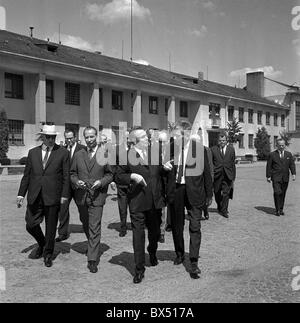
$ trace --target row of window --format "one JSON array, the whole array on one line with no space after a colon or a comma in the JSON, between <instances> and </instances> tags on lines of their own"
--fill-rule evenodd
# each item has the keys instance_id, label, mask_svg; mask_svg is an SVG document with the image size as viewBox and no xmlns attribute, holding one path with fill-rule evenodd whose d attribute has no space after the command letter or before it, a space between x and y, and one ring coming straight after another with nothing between
<instances>
[{"instance_id":1,"label":"row of window","mask_svg":"<svg viewBox=\"0 0 300 323\"><path fill-rule=\"evenodd\" d=\"M24 99L23 80L23 76L9 73L5 73L5 97L8 98L20 99ZM80 106L80 84L73 83L69 82L65 82L65 104L72 105ZM123 92L114 90L112 92L112 110L123 110ZM54 81L46 79L46 102L50 103L54 103ZM158 97L150 96L149 99L149 114L159 114ZM185 101L180 101L180 117L184 118L188 118L188 103ZM99 108L103 108L103 91L100 87L99 92ZM165 114L168 115L169 100L167 97L165 100ZM131 96L133 102L133 93ZM133 111L133 105L132 108Z\"/></svg>"},{"instance_id":2,"label":"row of window","mask_svg":"<svg viewBox=\"0 0 300 323\"><path fill-rule=\"evenodd\" d=\"M248 148L250 149L254 149L254 136L253 134L249 134L248 137ZM245 148L244 143L244 134L240 134L238 144L240 149L244 149ZM276 144L277 142L278 136L274 136L273 142L273 146L275 150L277 148Z\"/></svg>"}]
</instances>

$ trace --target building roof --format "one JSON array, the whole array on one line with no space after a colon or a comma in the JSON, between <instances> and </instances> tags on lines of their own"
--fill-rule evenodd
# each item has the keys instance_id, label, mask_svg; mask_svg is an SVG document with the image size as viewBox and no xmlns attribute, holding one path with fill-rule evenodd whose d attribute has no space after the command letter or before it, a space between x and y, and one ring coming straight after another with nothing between
<instances>
[{"instance_id":1,"label":"building roof","mask_svg":"<svg viewBox=\"0 0 300 323\"><path fill-rule=\"evenodd\" d=\"M275 108L286 108L286 107L242 89L206 80L201 81L196 78L160 69L150 65L144 65L124 60L103 55L100 53L86 51L26 36L2 30L0 30L0 53L13 54L17 54L31 58L63 64L89 69L96 71L142 80L154 83L163 84L187 90L196 91L228 98L237 99L274 107Z\"/></svg>"}]
</instances>

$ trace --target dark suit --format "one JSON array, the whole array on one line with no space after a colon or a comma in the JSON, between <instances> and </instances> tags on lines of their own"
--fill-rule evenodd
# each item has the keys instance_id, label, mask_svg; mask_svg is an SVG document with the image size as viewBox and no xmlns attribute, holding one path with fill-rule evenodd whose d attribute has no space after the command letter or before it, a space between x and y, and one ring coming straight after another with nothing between
<instances>
[{"instance_id":1,"label":"dark suit","mask_svg":"<svg viewBox=\"0 0 300 323\"><path fill-rule=\"evenodd\" d=\"M281 158L278 150L277 150L270 153L267 164L266 171L266 177L271 179L273 184L274 198L275 207L277 212L282 211L284 207L286 192L288 187L289 179L289 173L291 172L292 175L296 175L296 169L294 159L291 153L287 151L284 151L284 156Z\"/></svg>"},{"instance_id":2,"label":"dark suit","mask_svg":"<svg viewBox=\"0 0 300 323\"><path fill-rule=\"evenodd\" d=\"M60 209L59 216L59 220L58 235L63 237L67 237L69 234L68 230L69 226L70 215L69 210L69 206L71 202L72 198L74 198L74 191L71 185L70 186L70 197L67 202L62 205ZM79 151L83 149L86 150L86 146L77 143L74 150L73 154L71 157L71 152L69 152L70 161L70 165L73 162L75 154Z\"/></svg>"},{"instance_id":3,"label":"dark suit","mask_svg":"<svg viewBox=\"0 0 300 323\"><path fill-rule=\"evenodd\" d=\"M27 192L27 200L28 202L26 214L26 229L37 241L41 247L45 247L44 254L46 256L53 253L56 230L61 199L61 197L69 198L70 179L69 176L69 156L67 151L62 147L55 144L48 159L45 169L43 169L42 158L42 146L37 147L30 150L28 156L23 178L21 181L18 196L25 196ZM40 225L45 215L46 231L45 237L42 231Z\"/></svg>"},{"instance_id":4,"label":"dark suit","mask_svg":"<svg viewBox=\"0 0 300 323\"><path fill-rule=\"evenodd\" d=\"M185 177L185 184L176 183L176 177L178 169L178 157L175 152L173 169L167 174L167 197L171 213L171 224L175 250L177 257L183 257L185 252L184 243L184 237L185 207L187 208L189 215L190 226L189 224L190 243L189 254L191 262L196 263L198 262L201 239L201 221L202 210L205 206L208 200L212 198L212 181L207 153L201 145L195 141L191 141L187 155L186 162L186 166L184 171ZM189 171L195 168L195 161L193 164L193 159L203 164L203 169L202 173L188 174ZM201 158L195 155L197 150L197 154L203 154Z\"/></svg>"},{"instance_id":5,"label":"dark suit","mask_svg":"<svg viewBox=\"0 0 300 323\"><path fill-rule=\"evenodd\" d=\"M84 181L88 185L88 189L78 188L74 190L74 199L77 205L80 214L80 218L86 235L88 239L88 261L98 261L100 253L101 227L101 222L103 210L107 195L108 185L113 181L113 172L110 165L106 164L103 159L99 157L100 155L104 156L103 148L99 147L94 157L90 160L86 150L81 150L75 154L70 171L72 184L76 187L76 183L80 180ZM90 188L96 180L101 180L101 185L99 188L92 190Z\"/></svg>"},{"instance_id":6,"label":"dark suit","mask_svg":"<svg viewBox=\"0 0 300 323\"><path fill-rule=\"evenodd\" d=\"M218 207L218 211L223 214L227 214L228 210L229 198L232 198L233 186L236 176L235 155L235 151L232 145L227 145L225 154L226 155L222 156L221 148L218 146L211 147L213 166L214 164L214 189L215 199Z\"/></svg>"},{"instance_id":7,"label":"dark suit","mask_svg":"<svg viewBox=\"0 0 300 323\"><path fill-rule=\"evenodd\" d=\"M148 236L149 244L147 249L150 254L155 254L157 250L158 242L160 234L160 226L161 216L160 211L165 205L163 194L162 179L162 168L158 165L152 165L148 162L143 160L136 152L133 147L128 154L135 153L139 162L137 165L130 164L130 158L127 165L121 165L117 167L116 180L118 185L125 185L129 186L128 195L128 200L132 226L133 234L133 246L136 269L135 267L136 273L143 273L145 270L145 225L148 229ZM147 186L132 184L131 177L132 172L142 176L147 184Z\"/></svg>"}]
</instances>

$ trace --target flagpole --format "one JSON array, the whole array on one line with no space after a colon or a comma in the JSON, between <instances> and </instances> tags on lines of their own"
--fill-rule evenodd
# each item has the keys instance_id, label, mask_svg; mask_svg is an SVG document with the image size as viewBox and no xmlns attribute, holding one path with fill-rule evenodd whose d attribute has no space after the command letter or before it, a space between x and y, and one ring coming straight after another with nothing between
<instances>
[{"instance_id":1,"label":"flagpole","mask_svg":"<svg viewBox=\"0 0 300 323\"><path fill-rule=\"evenodd\" d=\"M132 61L133 57L133 5L132 0L131 1L131 56L130 60Z\"/></svg>"}]
</instances>

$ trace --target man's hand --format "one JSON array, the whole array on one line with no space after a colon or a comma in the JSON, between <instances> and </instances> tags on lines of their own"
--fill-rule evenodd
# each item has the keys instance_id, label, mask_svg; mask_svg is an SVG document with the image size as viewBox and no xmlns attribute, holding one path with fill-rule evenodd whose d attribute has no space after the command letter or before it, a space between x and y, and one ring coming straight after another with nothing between
<instances>
[{"instance_id":1,"label":"man's hand","mask_svg":"<svg viewBox=\"0 0 300 323\"><path fill-rule=\"evenodd\" d=\"M82 189L86 188L86 185L84 181L80 180L78 180L76 184L77 188L81 188Z\"/></svg>"},{"instance_id":2,"label":"man's hand","mask_svg":"<svg viewBox=\"0 0 300 323\"><path fill-rule=\"evenodd\" d=\"M91 188L92 189L96 189L101 187L101 180L96 180Z\"/></svg>"},{"instance_id":3,"label":"man's hand","mask_svg":"<svg viewBox=\"0 0 300 323\"><path fill-rule=\"evenodd\" d=\"M63 204L67 203L68 199L69 198L61 197L61 199L60 203Z\"/></svg>"},{"instance_id":4,"label":"man's hand","mask_svg":"<svg viewBox=\"0 0 300 323\"><path fill-rule=\"evenodd\" d=\"M16 200L17 207L19 208L23 205L24 199L24 197L20 196L18 196Z\"/></svg>"},{"instance_id":5,"label":"man's hand","mask_svg":"<svg viewBox=\"0 0 300 323\"><path fill-rule=\"evenodd\" d=\"M164 168L164 170L169 171L171 171L173 168L173 164L172 166L171 161L166 162L163 166Z\"/></svg>"},{"instance_id":6,"label":"man's hand","mask_svg":"<svg viewBox=\"0 0 300 323\"><path fill-rule=\"evenodd\" d=\"M271 182L271 178L267 178L267 180L270 184Z\"/></svg>"},{"instance_id":7,"label":"man's hand","mask_svg":"<svg viewBox=\"0 0 300 323\"><path fill-rule=\"evenodd\" d=\"M143 176L140 175L135 173L132 173L131 176L131 180L132 180L137 184L142 184L143 186L147 186L147 185L143 177Z\"/></svg>"},{"instance_id":8,"label":"man's hand","mask_svg":"<svg viewBox=\"0 0 300 323\"><path fill-rule=\"evenodd\" d=\"M296 175L292 175L292 180L295 181L296 179Z\"/></svg>"},{"instance_id":9,"label":"man's hand","mask_svg":"<svg viewBox=\"0 0 300 323\"><path fill-rule=\"evenodd\" d=\"M116 189L116 183L114 182L113 181L110 185L111 188L114 192Z\"/></svg>"}]
</instances>

